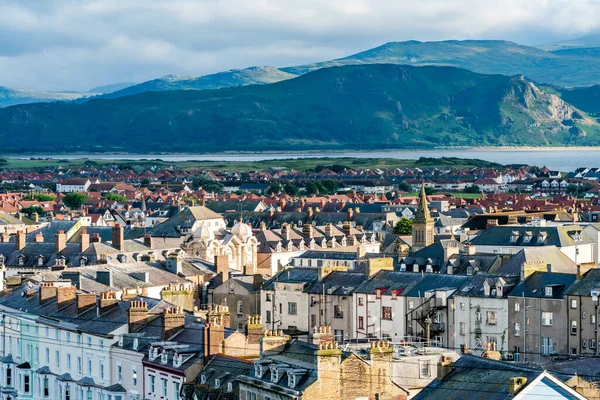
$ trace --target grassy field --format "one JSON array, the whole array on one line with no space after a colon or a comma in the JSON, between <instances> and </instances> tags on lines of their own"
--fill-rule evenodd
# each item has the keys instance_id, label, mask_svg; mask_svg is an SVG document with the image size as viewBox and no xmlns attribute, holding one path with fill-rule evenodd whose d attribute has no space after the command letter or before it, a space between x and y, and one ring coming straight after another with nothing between
<instances>
[{"instance_id":1,"label":"grassy field","mask_svg":"<svg viewBox=\"0 0 600 400\"><path fill-rule=\"evenodd\" d=\"M171 167L179 169L205 169L228 170L234 171L241 170L293 169L301 171L313 170L319 166L341 165L348 168L369 169L411 168L420 167L450 167L454 168L481 167L490 167L499 166L497 164L481 160L452 158L405 160L389 158L330 158L310 158L288 159L257 161L193 161L171 162L158 159L152 160L114 160L85 158L66 160L53 159L49 160L5 158L9 162L0 168L6 169L23 168L37 168L61 166L65 167L76 166L82 166L87 162L92 162L98 165L117 165L138 166L147 168L156 166L160 168Z\"/></svg>"}]
</instances>

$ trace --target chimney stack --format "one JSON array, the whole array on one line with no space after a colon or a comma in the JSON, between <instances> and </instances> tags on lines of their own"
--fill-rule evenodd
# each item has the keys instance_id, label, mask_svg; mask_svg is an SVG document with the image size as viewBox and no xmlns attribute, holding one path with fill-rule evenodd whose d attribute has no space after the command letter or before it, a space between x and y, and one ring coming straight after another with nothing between
<instances>
[{"instance_id":1,"label":"chimney stack","mask_svg":"<svg viewBox=\"0 0 600 400\"><path fill-rule=\"evenodd\" d=\"M119 224L115 224L115 225L112 230L112 246L120 251L124 251L125 250L124 241L124 231L123 227Z\"/></svg>"},{"instance_id":2,"label":"chimney stack","mask_svg":"<svg viewBox=\"0 0 600 400\"><path fill-rule=\"evenodd\" d=\"M100 233L94 233L91 238L91 243L101 243L101 238L99 234Z\"/></svg>"},{"instance_id":3,"label":"chimney stack","mask_svg":"<svg viewBox=\"0 0 600 400\"><path fill-rule=\"evenodd\" d=\"M312 220L314 213L313 209L312 207L308 207L307 210L307 223L308 223Z\"/></svg>"},{"instance_id":4,"label":"chimney stack","mask_svg":"<svg viewBox=\"0 0 600 400\"><path fill-rule=\"evenodd\" d=\"M107 292L101 293L100 300L100 313L104 313L118 306L118 301L116 297L116 293L111 291L112 292Z\"/></svg>"},{"instance_id":5,"label":"chimney stack","mask_svg":"<svg viewBox=\"0 0 600 400\"><path fill-rule=\"evenodd\" d=\"M131 333L136 331L146 324L148 317L148 309L147 302L142 300L131 300L127 315L128 319L129 333Z\"/></svg>"},{"instance_id":6,"label":"chimney stack","mask_svg":"<svg viewBox=\"0 0 600 400\"><path fill-rule=\"evenodd\" d=\"M61 230L56 234L55 241L55 253L59 253L65 249L67 240L65 232Z\"/></svg>"},{"instance_id":7,"label":"chimney stack","mask_svg":"<svg viewBox=\"0 0 600 400\"><path fill-rule=\"evenodd\" d=\"M349 222L350 221L351 221L353 217L354 213L353 209L351 208L349 208L347 212Z\"/></svg>"},{"instance_id":8,"label":"chimney stack","mask_svg":"<svg viewBox=\"0 0 600 400\"><path fill-rule=\"evenodd\" d=\"M324 229L325 233L325 235L329 237L333 237L334 235L334 229L332 223L328 222L330 223L327 223Z\"/></svg>"},{"instance_id":9,"label":"chimney stack","mask_svg":"<svg viewBox=\"0 0 600 400\"><path fill-rule=\"evenodd\" d=\"M82 230L80 241L80 252L84 252L85 251L89 248L90 242L90 237L85 228Z\"/></svg>"},{"instance_id":10,"label":"chimney stack","mask_svg":"<svg viewBox=\"0 0 600 400\"><path fill-rule=\"evenodd\" d=\"M144 245L149 248L152 249L153 249L153 239L151 235L150 234L146 234L144 238Z\"/></svg>"},{"instance_id":11,"label":"chimney stack","mask_svg":"<svg viewBox=\"0 0 600 400\"><path fill-rule=\"evenodd\" d=\"M23 250L25 248L26 244L26 234L21 230L16 233L16 250L19 251Z\"/></svg>"},{"instance_id":12,"label":"chimney stack","mask_svg":"<svg viewBox=\"0 0 600 400\"><path fill-rule=\"evenodd\" d=\"M229 277L229 257L225 255L218 255L220 256L215 256L215 267L216 273L221 275L222 277L222 282L228 281Z\"/></svg>"},{"instance_id":13,"label":"chimney stack","mask_svg":"<svg viewBox=\"0 0 600 400\"><path fill-rule=\"evenodd\" d=\"M314 229L312 225L313 224L308 223L304 225L302 230L304 237L312 239L314 236Z\"/></svg>"},{"instance_id":14,"label":"chimney stack","mask_svg":"<svg viewBox=\"0 0 600 400\"><path fill-rule=\"evenodd\" d=\"M91 309L96 307L97 302L97 298L96 294L90 293L91 294L85 293L77 294L77 311L79 315Z\"/></svg>"},{"instance_id":15,"label":"chimney stack","mask_svg":"<svg viewBox=\"0 0 600 400\"><path fill-rule=\"evenodd\" d=\"M203 332L204 338L203 336L204 356L207 358L209 358L216 354L222 353L222 349L224 338L224 328L221 321L216 321L212 323L207 323L204 327Z\"/></svg>"},{"instance_id":16,"label":"chimney stack","mask_svg":"<svg viewBox=\"0 0 600 400\"><path fill-rule=\"evenodd\" d=\"M284 223L282 226L281 230L281 234L284 240L289 241L291 237L290 227L288 223Z\"/></svg>"},{"instance_id":17,"label":"chimney stack","mask_svg":"<svg viewBox=\"0 0 600 400\"><path fill-rule=\"evenodd\" d=\"M261 355L267 355L276 354L280 352L284 347L292 338L288 335L284 335L283 330L265 330L261 339L260 337L261 347Z\"/></svg>"},{"instance_id":18,"label":"chimney stack","mask_svg":"<svg viewBox=\"0 0 600 400\"><path fill-rule=\"evenodd\" d=\"M184 327L185 321L185 315L183 312L181 307L168 307L163 310L162 338L162 340L166 341L173 337L177 333Z\"/></svg>"},{"instance_id":19,"label":"chimney stack","mask_svg":"<svg viewBox=\"0 0 600 400\"><path fill-rule=\"evenodd\" d=\"M47 303L51 301L57 297L57 289L52 282L41 282L39 290L39 304L42 305Z\"/></svg>"},{"instance_id":20,"label":"chimney stack","mask_svg":"<svg viewBox=\"0 0 600 400\"><path fill-rule=\"evenodd\" d=\"M259 344L263 333L264 327L262 323L261 316L259 315L252 315L248 317L248 323L246 327L246 332L247 340L248 344Z\"/></svg>"},{"instance_id":21,"label":"chimney stack","mask_svg":"<svg viewBox=\"0 0 600 400\"><path fill-rule=\"evenodd\" d=\"M76 289L73 285L68 287L57 287L57 309L60 310L72 304L76 301Z\"/></svg>"},{"instance_id":22,"label":"chimney stack","mask_svg":"<svg viewBox=\"0 0 600 400\"><path fill-rule=\"evenodd\" d=\"M36 233L34 241L37 243L43 243L44 241L43 235L42 232L37 232L39 233Z\"/></svg>"}]
</instances>

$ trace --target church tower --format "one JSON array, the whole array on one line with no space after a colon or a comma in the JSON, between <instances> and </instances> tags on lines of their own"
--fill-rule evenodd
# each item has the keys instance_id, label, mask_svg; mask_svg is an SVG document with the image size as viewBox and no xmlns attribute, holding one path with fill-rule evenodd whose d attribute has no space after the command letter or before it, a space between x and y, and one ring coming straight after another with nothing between
<instances>
[{"instance_id":1,"label":"church tower","mask_svg":"<svg viewBox=\"0 0 600 400\"><path fill-rule=\"evenodd\" d=\"M430 214L427 202L427 198L425 192L424 182L421 188L420 200L418 206L417 212L413 221L412 232L412 249L413 253L423 248L428 246L434 242L434 221Z\"/></svg>"}]
</instances>

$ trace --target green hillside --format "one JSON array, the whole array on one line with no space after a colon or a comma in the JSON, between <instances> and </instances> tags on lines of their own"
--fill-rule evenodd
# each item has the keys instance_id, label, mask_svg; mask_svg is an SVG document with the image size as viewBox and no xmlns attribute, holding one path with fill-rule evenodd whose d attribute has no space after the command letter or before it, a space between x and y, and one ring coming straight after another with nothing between
<instances>
[{"instance_id":1,"label":"green hillside","mask_svg":"<svg viewBox=\"0 0 600 400\"><path fill-rule=\"evenodd\" d=\"M276 67L253 67L241 70L232 70L204 76L192 78L188 77L168 76L134 85L118 91L102 96L109 98L126 96L149 91L188 90L196 90L217 89L221 88L243 86L257 84L265 84L277 82L293 78L296 76L279 70Z\"/></svg>"},{"instance_id":2,"label":"green hillside","mask_svg":"<svg viewBox=\"0 0 600 400\"><path fill-rule=\"evenodd\" d=\"M543 45L537 47L543 50L551 51L580 48L587 48L600 47L600 34L595 34L573 39L550 43Z\"/></svg>"},{"instance_id":3,"label":"green hillside","mask_svg":"<svg viewBox=\"0 0 600 400\"><path fill-rule=\"evenodd\" d=\"M23 104L44 102L62 101L80 99L89 96L89 94L81 93L67 93L49 92L20 89L13 89L0 86L0 108L18 104Z\"/></svg>"},{"instance_id":4,"label":"green hillside","mask_svg":"<svg viewBox=\"0 0 600 400\"><path fill-rule=\"evenodd\" d=\"M281 68L281 70L298 75L321 68L357 64L385 63L402 64L417 66L431 65L452 66L486 74L523 75L536 82L569 87L576 86L585 86L600 83L600 69L590 67L600 61L597 54L557 54L532 47L519 45L508 41L479 40L457 41L422 42L416 41L393 42L341 59L293 67Z\"/></svg>"},{"instance_id":5,"label":"green hillside","mask_svg":"<svg viewBox=\"0 0 600 400\"><path fill-rule=\"evenodd\" d=\"M556 96L545 92L521 76L483 75L451 67L415 67L388 64L338 67L318 70L294 79L268 85L257 85L217 90L152 92L113 99L94 99L82 104L65 103L21 105L0 110L0 139L6 151L111 150L133 152L243 150L278 150L323 148L429 148L435 146L503 145L588 145L600 143L597 123Z\"/></svg>"}]
</instances>

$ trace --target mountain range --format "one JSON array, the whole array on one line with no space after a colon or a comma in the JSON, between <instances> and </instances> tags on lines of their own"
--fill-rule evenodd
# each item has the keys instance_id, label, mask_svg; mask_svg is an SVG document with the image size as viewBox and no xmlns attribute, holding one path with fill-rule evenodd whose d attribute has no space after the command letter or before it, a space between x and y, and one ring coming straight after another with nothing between
<instances>
[{"instance_id":1,"label":"mountain range","mask_svg":"<svg viewBox=\"0 0 600 400\"><path fill-rule=\"evenodd\" d=\"M151 91L186 90L203 90L259 84L268 84L293 78L318 69L336 66L384 63L418 66L433 65L458 67L485 74L523 75L537 83L554 85L562 87L574 87L600 84L600 70L589 67L600 63L600 35L593 35L573 40L543 45L539 48L520 45L508 41L480 40L425 42L412 41L392 42L344 58L304 65L281 68L266 66L226 71L199 77L185 77L170 75L137 84L119 83L92 89L86 93L58 93L2 88L0 92L0 107L36 102L74 100L85 101L92 97L113 98Z\"/></svg>"},{"instance_id":2,"label":"mountain range","mask_svg":"<svg viewBox=\"0 0 600 400\"><path fill-rule=\"evenodd\" d=\"M390 64L369 64L322 68L295 78L267 85L254 85L214 90L198 90L147 92L111 99L92 99L83 103L41 103L10 107L0 110L0 140L5 151L63 151L190 152L236 150L344 149L389 148L420 148L438 146L508 145L600 145L600 125L590 115L564 101L557 89L543 90L521 75L513 76L481 74L453 67L418 67Z\"/></svg>"}]
</instances>

